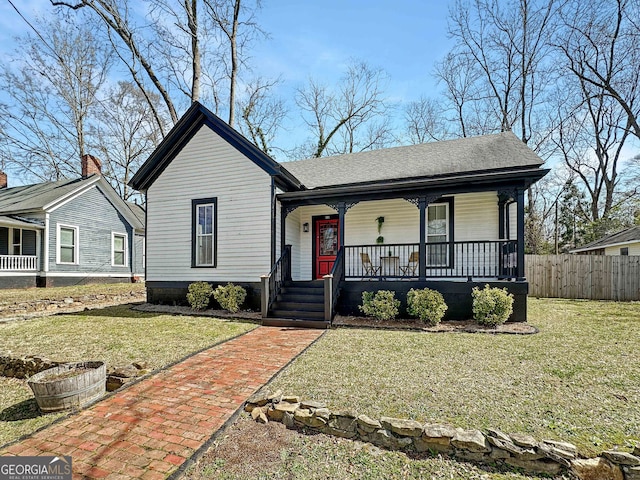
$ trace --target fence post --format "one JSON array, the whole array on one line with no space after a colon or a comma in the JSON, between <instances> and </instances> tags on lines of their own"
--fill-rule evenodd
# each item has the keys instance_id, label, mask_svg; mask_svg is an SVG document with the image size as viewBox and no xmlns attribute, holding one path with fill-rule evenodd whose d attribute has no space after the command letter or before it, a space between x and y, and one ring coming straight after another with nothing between
<instances>
[{"instance_id":1,"label":"fence post","mask_svg":"<svg viewBox=\"0 0 640 480\"><path fill-rule=\"evenodd\" d=\"M267 318L268 314L269 298L269 283L270 275L261 275L261 314L262 318Z\"/></svg>"},{"instance_id":2,"label":"fence post","mask_svg":"<svg viewBox=\"0 0 640 480\"><path fill-rule=\"evenodd\" d=\"M333 296L333 275L330 274L323 276L324 286L324 320L329 322L332 320Z\"/></svg>"}]
</instances>

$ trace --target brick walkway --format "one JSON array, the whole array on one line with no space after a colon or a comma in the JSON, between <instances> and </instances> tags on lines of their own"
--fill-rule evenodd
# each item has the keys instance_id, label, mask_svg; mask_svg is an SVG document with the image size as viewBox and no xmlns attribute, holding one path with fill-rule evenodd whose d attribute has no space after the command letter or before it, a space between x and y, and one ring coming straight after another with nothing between
<instances>
[{"instance_id":1,"label":"brick walkway","mask_svg":"<svg viewBox=\"0 0 640 480\"><path fill-rule=\"evenodd\" d=\"M194 454L241 407L245 400L321 335L324 331L259 327L251 332L200 353L128 388L5 449L0 454L29 455L72 455L74 478L141 479L164 479Z\"/></svg>"}]
</instances>

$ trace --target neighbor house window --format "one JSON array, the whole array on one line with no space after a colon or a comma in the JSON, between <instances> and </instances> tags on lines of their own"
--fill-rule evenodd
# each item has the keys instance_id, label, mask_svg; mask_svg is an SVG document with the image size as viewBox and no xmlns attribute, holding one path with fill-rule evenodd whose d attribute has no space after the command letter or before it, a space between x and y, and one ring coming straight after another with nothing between
<instances>
[{"instance_id":1,"label":"neighbor house window","mask_svg":"<svg viewBox=\"0 0 640 480\"><path fill-rule=\"evenodd\" d=\"M624 247L620 248L620 255L624 256L628 256L629 255L629 251L628 247Z\"/></svg>"},{"instance_id":2,"label":"neighbor house window","mask_svg":"<svg viewBox=\"0 0 640 480\"><path fill-rule=\"evenodd\" d=\"M450 236L450 224L449 219L450 213L449 211L450 203L438 203L427 206L427 226L426 239L428 244L432 243L436 245L427 245L427 266L446 266L449 262L449 245L445 242L449 242Z\"/></svg>"},{"instance_id":3,"label":"neighbor house window","mask_svg":"<svg viewBox=\"0 0 640 480\"><path fill-rule=\"evenodd\" d=\"M192 214L193 218L192 235L192 266L197 267L216 267L216 260L217 204L217 198L209 198L207 199L192 200Z\"/></svg>"},{"instance_id":4,"label":"neighbor house window","mask_svg":"<svg viewBox=\"0 0 640 480\"><path fill-rule=\"evenodd\" d=\"M127 235L119 233L112 233L112 266L127 266Z\"/></svg>"},{"instance_id":5,"label":"neighbor house window","mask_svg":"<svg viewBox=\"0 0 640 480\"><path fill-rule=\"evenodd\" d=\"M22 247L21 249L22 243L22 230L17 228L13 228L13 243L12 254L15 255L21 255L22 253Z\"/></svg>"},{"instance_id":6,"label":"neighbor house window","mask_svg":"<svg viewBox=\"0 0 640 480\"><path fill-rule=\"evenodd\" d=\"M57 263L66 264L78 264L78 227L58 224L57 227Z\"/></svg>"}]
</instances>

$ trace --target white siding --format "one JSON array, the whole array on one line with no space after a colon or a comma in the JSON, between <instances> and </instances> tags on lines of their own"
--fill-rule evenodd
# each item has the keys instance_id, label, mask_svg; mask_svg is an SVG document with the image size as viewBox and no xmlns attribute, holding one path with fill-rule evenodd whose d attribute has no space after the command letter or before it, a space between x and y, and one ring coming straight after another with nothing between
<instances>
[{"instance_id":1,"label":"white siding","mask_svg":"<svg viewBox=\"0 0 640 480\"><path fill-rule=\"evenodd\" d=\"M419 208L403 199L363 202L352 207L345 215L345 245L375 245L378 235L376 219L382 215L385 219L380 235L384 236L384 244L396 244L419 243L420 236L419 227ZM498 240L498 209L496 192L483 192L454 195L454 241L487 240ZM293 244L292 275L295 280L309 280L312 276L312 237L313 231L312 216L335 215L336 211L325 205L299 207L287 219L287 243ZM309 222L310 228L308 233L302 232L302 224ZM299 254L294 246L299 242L300 246Z\"/></svg>"},{"instance_id":2,"label":"white siding","mask_svg":"<svg viewBox=\"0 0 640 480\"><path fill-rule=\"evenodd\" d=\"M496 192L480 192L457 195L454 198L454 241L460 241L483 240L498 240L499 226L498 206L497 204L498 200ZM516 235L512 235L514 239Z\"/></svg>"},{"instance_id":3,"label":"white siding","mask_svg":"<svg viewBox=\"0 0 640 480\"><path fill-rule=\"evenodd\" d=\"M199 280L218 281L258 282L260 275L268 273L270 268L271 235L270 206L271 183L269 175L204 125L167 167L148 190L147 273L147 281L195 281ZM191 268L191 257L192 199L217 197L217 268Z\"/></svg>"},{"instance_id":4,"label":"white siding","mask_svg":"<svg viewBox=\"0 0 640 480\"><path fill-rule=\"evenodd\" d=\"M620 255L620 248L628 247L628 253L630 256L635 255L640 255L640 242L630 244L614 246L605 248L605 255Z\"/></svg>"},{"instance_id":5,"label":"white siding","mask_svg":"<svg viewBox=\"0 0 640 480\"><path fill-rule=\"evenodd\" d=\"M285 222L285 242L292 246L291 258L292 266L292 278L296 280L300 279L300 265L301 239L303 235L309 235L311 234L302 232L302 224L300 221L300 207L287 215Z\"/></svg>"}]
</instances>

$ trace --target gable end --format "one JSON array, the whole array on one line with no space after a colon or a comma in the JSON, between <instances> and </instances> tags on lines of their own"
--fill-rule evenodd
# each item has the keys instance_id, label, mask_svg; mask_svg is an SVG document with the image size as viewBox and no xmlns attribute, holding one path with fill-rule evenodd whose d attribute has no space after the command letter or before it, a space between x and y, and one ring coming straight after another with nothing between
<instances>
[{"instance_id":1,"label":"gable end","mask_svg":"<svg viewBox=\"0 0 640 480\"><path fill-rule=\"evenodd\" d=\"M138 171L129 183L134 189L143 191L148 189L201 127L205 125L217 134L233 147L271 176L275 177L277 183L286 190L303 188L300 182L270 157L259 149L226 123L198 102L194 102Z\"/></svg>"}]
</instances>

